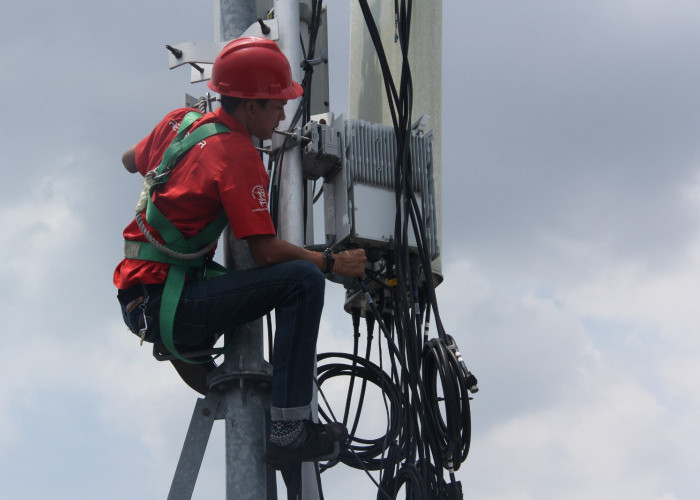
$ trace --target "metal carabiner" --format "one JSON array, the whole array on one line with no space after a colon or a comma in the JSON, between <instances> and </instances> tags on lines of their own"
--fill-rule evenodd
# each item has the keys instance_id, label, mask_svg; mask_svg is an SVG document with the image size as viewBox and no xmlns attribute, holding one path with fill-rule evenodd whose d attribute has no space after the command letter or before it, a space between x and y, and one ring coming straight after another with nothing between
<instances>
[{"instance_id":1,"label":"metal carabiner","mask_svg":"<svg viewBox=\"0 0 700 500\"><path fill-rule=\"evenodd\" d=\"M142 346L146 336L148 329L148 318L146 314L147 305L149 301L150 297L147 289L144 284L142 286L144 295L142 303L139 306L141 313L142 324L139 330L140 342L140 346Z\"/></svg>"},{"instance_id":2,"label":"metal carabiner","mask_svg":"<svg viewBox=\"0 0 700 500\"><path fill-rule=\"evenodd\" d=\"M142 346L148 329L148 320L146 314L146 303L145 301L138 306L141 310L142 318L142 325L139 331L140 339L140 346Z\"/></svg>"}]
</instances>

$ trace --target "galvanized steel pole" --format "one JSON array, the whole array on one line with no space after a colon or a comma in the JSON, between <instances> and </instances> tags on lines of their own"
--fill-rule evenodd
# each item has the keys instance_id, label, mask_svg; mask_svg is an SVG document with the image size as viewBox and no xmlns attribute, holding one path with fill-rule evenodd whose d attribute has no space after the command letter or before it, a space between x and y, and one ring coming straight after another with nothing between
<instances>
[{"instance_id":1,"label":"galvanized steel pole","mask_svg":"<svg viewBox=\"0 0 700 500\"><path fill-rule=\"evenodd\" d=\"M227 500L244 500L277 499L275 472L265 466L264 456L266 433L265 414L270 405L270 386L265 382L267 367L264 357L262 318L235 329L231 346L220 369L223 382L218 386L222 393L221 409L225 415L226 495ZM217 41L222 42L237 38L256 21L256 0L215 0L215 36ZM226 230L226 266L232 269L245 269L256 266L244 241L235 240L230 230Z\"/></svg>"},{"instance_id":2,"label":"galvanized steel pole","mask_svg":"<svg viewBox=\"0 0 700 500\"><path fill-rule=\"evenodd\" d=\"M279 237L296 245L304 246L303 191L304 183L301 160L301 147L295 146L285 152L280 177L279 193L278 228ZM300 17L299 0L274 0L275 15L279 24L279 36L278 45L289 61L292 71L292 78L299 83L303 78L301 66L303 56L300 40ZM293 113L296 109L301 98L288 102L285 109L286 119L277 127L284 131L290 126ZM281 147L284 141L284 137L276 134L272 139L272 145L273 149Z\"/></svg>"},{"instance_id":3,"label":"galvanized steel pole","mask_svg":"<svg viewBox=\"0 0 700 500\"><path fill-rule=\"evenodd\" d=\"M247 499L276 498L276 490L273 497L274 482L266 478L264 462L264 435L259 436L262 421L258 416L262 405L269 409L269 393L267 398L253 385L225 398L227 419L226 440L227 472L227 499ZM277 232L279 237L301 247L305 244L304 198L303 193L305 181L303 177L300 146L294 146L284 152L279 181L278 216ZM274 0L274 13L279 29L279 38L276 42L289 61L293 79L299 83L303 78L301 66L303 54L300 42L301 25L299 0ZM228 354L224 363L224 371L244 371L249 368L254 372L265 369L262 348L262 322L258 321L236 330L235 351ZM215 0L217 4L215 26L218 41L227 41L240 36L256 19L256 2L252 0ZM319 495L314 464L302 464L302 499L307 500L317 500ZM249 267L255 263L244 264L247 253L240 243L229 237L227 251L227 266L239 269L241 265ZM286 131L291 125L293 116L300 102L300 98L289 102L285 110L287 118L277 127ZM283 146L284 137L276 135L272 138L272 150ZM263 493L267 484L267 498Z\"/></svg>"},{"instance_id":4,"label":"galvanized steel pole","mask_svg":"<svg viewBox=\"0 0 700 500\"><path fill-rule=\"evenodd\" d=\"M303 193L305 181L303 177L301 151L301 147L297 145L286 151L280 173L278 221L278 237L303 247L305 243L304 218L304 200ZM303 53L300 41L303 20L300 15L300 0L274 0L274 12L279 24L279 36L278 45L289 61L293 79L299 83L303 78L301 65L303 58ZM301 499L306 500L316 500L320 498L316 477L315 465L311 463L303 463L301 469L302 480ZM290 126L294 112L297 108L301 98L289 102L285 109L286 116L284 121L280 123L278 129L287 130ZM277 135L272 138L272 149L281 147L285 137ZM316 396L314 392L313 410L315 415ZM305 125L301 123L296 126Z\"/></svg>"}]
</instances>

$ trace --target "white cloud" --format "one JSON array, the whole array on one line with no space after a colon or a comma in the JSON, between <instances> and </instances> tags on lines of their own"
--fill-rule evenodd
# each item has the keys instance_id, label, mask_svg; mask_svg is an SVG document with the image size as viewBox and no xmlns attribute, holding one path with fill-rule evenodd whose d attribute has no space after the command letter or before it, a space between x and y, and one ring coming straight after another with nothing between
<instances>
[{"instance_id":1,"label":"white cloud","mask_svg":"<svg viewBox=\"0 0 700 500\"><path fill-rule=\"evenodd\" d=\"M602 244L549 240L561 258L552 260L541 281L519 280L517 275L507 278L490 267L479 268L467 261L448 261L444 272L448 278L440 290L444 323L459 326L465 333L457 338L469 364L480 380L481 390L472 401L474 440L470 458L464 467L468 483L475 497L492 499L589 498L638 498L642 499L691 498L697 492L691 478L700 461L694 455L700 441L696 426L700 403L694 384L700 378L700 351L696 333L700 327L696 301L700 293L699 242L693 242L677 253L684 256L670 268L654 269L636 262L611 258ZM567 263L580 266L574 273L564 269L561 280L557 281L557 266ZM696 199L697 187L688 187L688 199Z\"/></svg>"},{"instance_id":2,"label":"white cloud","mask_svg":"<svg viewBox=\"0 0 700 500\"><path fill-rule=\"evenodd\" d=\"M625 498L655 498L674 484L663 484L664 467L673 468L682 464L672 460L677 453L660 451L678 444L665 425L669 415L649 392L632 381L619 378L619 374L603 364L592 364L577 385L570 387L570 395L544 410L525 413L508 421L475 440L471 474L486 473L490 470L499 470L500 482L488 484L478 482L478 498L540 498L544 499Z\"/></svg>"},{"instance_id":3,"label":"white cloud","mask_svg":"<svg viewBox=\"0 0 700 500\"><path fill-rule=\"evenodd\" d=\"M472 403L474 440L470 458L458 473L468 498L498 499L623 498L669 500L697 498L698 434L700 358L698 307L700 265L697 90L700 74L692 63L700 8L691 0L545 2L534 6L516 2L444 2L444 80L445 282L438 291L443 319L482 387ZM44 22L6 24L4 63L11 71L0 78L6 96L45 95L50 86L56 99L25 98L0 141L6 154L0 220L3 230L1 303L4 348L0 349L0 463L8 471L6 495L25 498L163 498L169 486L196 398L167 364L157 362L122 325L109 280L119 252L120 233L138 193L139 184L119 171L118 154L144 134L167 106L180 104L183 92L197 93L186 83L187 71L167 72L163 44L211 37L210 11L184 16L186 2L148 7L134 22L130 2L60 10L64 37ZM351 351L352 331L339 287L330 286L318 351ZM223 435L216 425L194 497L223 496ZM363 475L339 466L323 477L327 498L370 498L375 490ZM16 34L29 40L51 40L50 50L27 53L36 43L16 45ZM46 10L46 5L14 2L14 9ZM80 54L81 63L65 63L65 54ZM92 477L96 494L82 487ZM7 21L36 18L12 14ZM94 20L113 19L109 26Z\"/></svg>"},{"instance_id":4,"label":"white cloud","mask_svg":"<svg viewBox=\"0 0 700 500\"><path fill-rule=\"evenodd\" d=\"M3 272L10 274L5 278L12 280L25 291L40 287L53 272L63 267L61 260L69 257L68 251L79 251L77 243L85 233L82 216L79 211L79 199L86 187L85 183L76 175L68 173L69 168L73 166L79 161L77 157L68 157L58 160L59 168L37 178L30 178L24 184L25 194L17 202L0 206L0 221L9 245L4 245L0 251L0 256L5 264Z\"/></svg>"},{"instance_id":5,"label":"white cloud","mask_svg":"<svg viewBox=\"0 0 700 500\"><path fill-rule=\"evenodd\" d=\"M698 337L687 333L700 329L700 316L697 312L697 298L700 294L700 238L694 230L696 238L688 243L686 247L674 249L677 259L661 269L650 267L645 263L633 260L623 261L613 261L602 252L591 252L591 266L587 267L588 277L562 292L562 300L573 310L583 317L587 316L633 323L640 328L652 328L660 338L697 351L700 349ZM685 200L688 213L700 214L700 183L696 182L684 187L680 195ZM700 222L700 218L696 215L694 219Z\"/></svg>"}]
</instances>

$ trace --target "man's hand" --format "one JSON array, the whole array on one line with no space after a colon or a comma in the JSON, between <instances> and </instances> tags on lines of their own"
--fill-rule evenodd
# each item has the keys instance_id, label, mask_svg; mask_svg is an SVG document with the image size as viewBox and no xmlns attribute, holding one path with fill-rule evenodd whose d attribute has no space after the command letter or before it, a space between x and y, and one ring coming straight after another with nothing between
<instances>
[{"instance_id":1,"label":"man's hand","mask_svg":"<svg viewBox=\"0 0 700 500\"><path fill-rule=\"evenodd\" d=\"M273 235L254 235L245 238L254 259L261 267L293 260L306 260L312 262L322 270L324 269L324 260L323 253L302 248L280 239ZM364 276L365 270L366 255L364 249L353 249L333 254L335 261L332 272L339 275L360 278Z\"/></svg>"},{"instance_id":2,"label":"man's hand","mask_svg":"<svg viewBox=\"0 0 700 500\"><path fill-rule=\"evenodd\" d=\"M335 254L334 255L335 261L332 272L339 275L351 277L356 277L360 278L364 276L365 270L366 255L364 249L351 249Z\"/></svg>"}]
</instances>

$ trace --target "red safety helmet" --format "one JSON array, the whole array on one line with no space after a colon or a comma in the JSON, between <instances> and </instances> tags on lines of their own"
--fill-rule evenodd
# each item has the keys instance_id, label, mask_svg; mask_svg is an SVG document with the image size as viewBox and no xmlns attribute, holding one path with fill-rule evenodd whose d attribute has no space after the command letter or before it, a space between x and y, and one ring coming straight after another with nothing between
<instances>
[{"instance_id":1,"label":"red safety helmet","mask_svg":"<svg viewBox=\"0 0 700 500\"><path fill-rule=\"evenodd\" d=\"M275 43L271 40L259 37L242 37L227 44L217 57L213 65L211 78L207 84L210 89L220 94L234 97L250 99L281 99L285 100L294 99L302 95L303 91L301 86L292 79L291 69L288 60Z\"/></svg>"}]
</instances>

